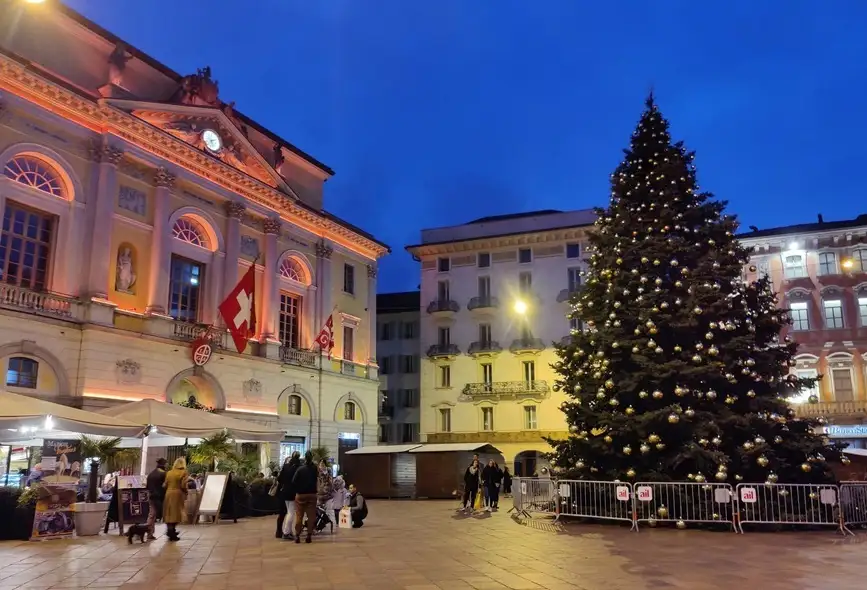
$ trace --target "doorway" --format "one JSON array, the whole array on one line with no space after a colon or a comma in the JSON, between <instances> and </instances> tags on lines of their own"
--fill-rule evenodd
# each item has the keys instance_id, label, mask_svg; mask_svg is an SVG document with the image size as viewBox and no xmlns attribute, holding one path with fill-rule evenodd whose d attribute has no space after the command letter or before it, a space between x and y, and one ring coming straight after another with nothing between
<instances>
[{"instance_id":1,"label":"doorway","mask_svg":"<svg viewBox=\"0 0 867 590\"><path fill-rule=\"evenodd\" d=\"M539 451L524 451L517 454L514 461L515 473L516 477L532 477L535 475L539 475L536 472L539 456Z\"/></svg>"}]
</instances>

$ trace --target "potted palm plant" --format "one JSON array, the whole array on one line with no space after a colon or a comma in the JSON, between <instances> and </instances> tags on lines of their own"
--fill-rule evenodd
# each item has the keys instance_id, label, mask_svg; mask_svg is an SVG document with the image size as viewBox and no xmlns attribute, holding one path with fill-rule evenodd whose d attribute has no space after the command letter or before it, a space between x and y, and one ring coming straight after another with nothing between
<instances>
[{"instance_id":1,"label":"potted palm plant","mask_svg":"<svg viewBox=\"0 0 867 590\"><path fill-rule=\"evenodd\" d=\"M79 443L82 460L90 460L90 469L86 499L86 503L75 503L75 528L78 536L91 536L98 535L103 525L104 519L109 506L109 502L98 502L99 474L100 465L108 462L120 452L120 438L98 438L82 435Z\"/></svg>"},{"instance_id":2,"label":"potted palm plant","mask_svg":"<svg viewBox=\"0 0 867 590\"><path fill-rule=\"evenodd\" d=\"M201 439L199 444L189 449L190 461L193 463L206 466L209 472L216 471L218 463L234 456L235 452L235 444L229 432L224 432L208 437Z\"/></svg>"}]
</instances>

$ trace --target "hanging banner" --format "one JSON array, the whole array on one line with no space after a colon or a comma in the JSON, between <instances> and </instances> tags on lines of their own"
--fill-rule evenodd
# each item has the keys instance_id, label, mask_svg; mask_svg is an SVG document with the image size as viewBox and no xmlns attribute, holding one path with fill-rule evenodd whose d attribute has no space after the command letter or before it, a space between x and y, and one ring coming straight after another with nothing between
<instances>
[{"instance_id":1,"label":"hanging banner","mask_svg":"<svg viewBox=\"0 0 867 590\"><path fill-rule=\"evenodd\" d=\"M53 483L70 483L79 481L82 469L82 458L80 452L80 440L73 440L44 439L40 465L44 480Z\"/></svg>"},{"instance_id":2,"label":"hanging banner","mask_svg":"<svg viewBox=\"0 0 867 590\"><path fill-rule=\"evenodd\" d=\"M42 483L37 486L37 498L31 540L38 541L53 539L70 538L74 533L74 513L78 486L74 483Z\"/></svg>"}]
</instances>

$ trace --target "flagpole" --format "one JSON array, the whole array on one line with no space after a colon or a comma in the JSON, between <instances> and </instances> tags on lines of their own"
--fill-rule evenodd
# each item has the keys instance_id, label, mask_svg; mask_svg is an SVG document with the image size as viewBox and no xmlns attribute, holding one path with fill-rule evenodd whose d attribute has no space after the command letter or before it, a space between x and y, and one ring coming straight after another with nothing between
<instances>
[{"instance_id":1,"label":"flagpole","mask_svg":"<svg viewBox=\"0 0 867 590\"><path fill-rule=\"evenodd\" d=\"M317 447L321 447L322 412L323 374L323 363L325 359L323 357L323 348L320 343L319 347L320 349L320 358L318 376L318 403L319 411L317 412L318 418L317 441ZM333 317L334 312L337 310L337 305L334 305L329 317ZM324 321L327 322L327 317Z\"/></svg>"}]
</instances>

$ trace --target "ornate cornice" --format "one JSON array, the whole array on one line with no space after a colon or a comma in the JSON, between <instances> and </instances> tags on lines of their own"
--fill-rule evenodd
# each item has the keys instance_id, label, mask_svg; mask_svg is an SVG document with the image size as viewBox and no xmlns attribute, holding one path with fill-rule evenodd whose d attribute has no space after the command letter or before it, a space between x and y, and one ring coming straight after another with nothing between
<instances>
[{"instance_id":1,"label":"ornate cornice","mask_svg":"<svg viewBox=\"0 0 867 590\"><path fill-rule=\"evenodd\" d=\"M280 191L265 184L192 147L181 140L101 100L96 102L51 82L31 71L24 65L4 55L0 55L0 87L24 99L96 132L113 134L171 163L184 168L195 174L268 209L279 212L288 222L316 235L326 235L331 240L350 250L369 258L375 259L386 254L387 248L304 206Z\"/></svg>"},{"instance_id":2,"label":"ornate cornice","mask_svg":"<svg viewBox=\"0 0 867 590\"><path fill-rule=\"evenodd\" d=\"M420 257L466 252L473 252L530 246L538 244L557 243L586 238L588 231L592 226L579 226L575 227L499 236L471 238L446 242L410 246L406 248L411 254Z\"/></svg>"},{"instance_id":3,"label":"ornate cornice","mask_svg":"<svg viewBox=\"0 0 867 590\"><path fill-rule=\"evenodd\" d=\"M262 225L264 233L274 235L280 235L282 227L282 223L280 219L274 218L269 218L262 219Z\"/></svg>"},{"instance_id":4,"label":"ornate cornice","mask_svg":"<svg viewBox=\"0 0 867 590\"><path fill-rule=\"evenodd\" d=\"M164 167L159 167L154 174L153 179L153 183L158 187L164 187L170 189L172 189L176 180L176 176L170 172Z\"/></svg>"},{"instance_id":5,"label":"ornate cornice","mask_svg":"<svg viewBox=\"0 0 867 590\"><path fill-rule=\"evenodd\" d=\"M315 253L318 258L330 259L333 253L333 248L323 241L321 241L316 243L315 248Z\"/></svg>"},{"instance_id":6,"label":"ornate cornice","mask_svg":"<svg viewBox=\"0 0 867 590\"><path fill-rule=\"evenodd\" d=\"M119 164L123 157L124 151L117 147L103 143L99 140L95 140L88 145L88 156L90 160L100 163L106 163L115 166Z\"/></svg>"},{"instance_id":7,"label":"ornate cornice","mask_svg":"<svg viewBox=\"0 0 867 590\"><path fill-rule=\"evenodd\" d=\"M227 201L225 204L225 209L226 213L229 218L233 218L238 220L242 220L247 206L243 203L236 201Z\"/></svg>"}]
</instances>

